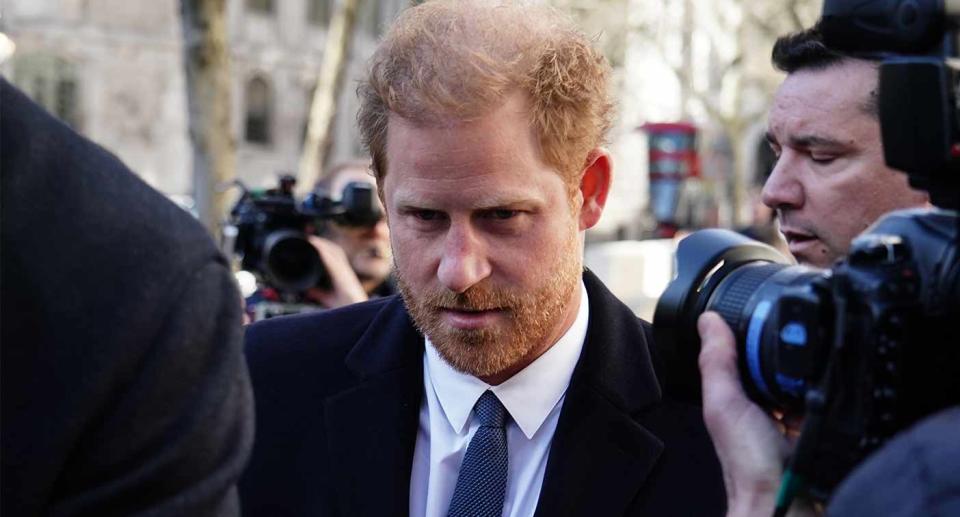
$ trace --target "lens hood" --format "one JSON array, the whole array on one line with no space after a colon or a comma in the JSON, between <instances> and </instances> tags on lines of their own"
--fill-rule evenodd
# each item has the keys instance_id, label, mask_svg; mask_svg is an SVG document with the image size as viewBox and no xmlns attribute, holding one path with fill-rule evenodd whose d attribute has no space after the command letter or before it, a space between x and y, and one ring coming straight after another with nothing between
<instances>
[{"instance_id":1,"label":"lens hood","mask_svg":"<svg viewBox=\"0 0 960 517\"><path fill-rule=\"evenodd\" d=\"M701 399L698 360L700 341L697 329L697 319L704 310L712 293L719 283L727 274L745 264L752 262L762 262L788 264L788 259L768 245L755 241L735 232L721 229L708 229L695 232L681 241L678 246L676 260L677 274L658 301L653 320L656 359L659 363L661 383L668 392L685 400L699 403Z\"/></svg>"},{"instance_id":2,"label":"lens hood","mask_svg":"<svg viewBox=\"0 0 960 517\"><path fill-rule=\"evenodd\" d=\"M265 271L271 285L282 291L295 292L301 292L316 285L324 275L324 266L317 251L302 232L285 229L275 231L269 234L264 241L261 270Z\"/></svg>"}]
</instances>

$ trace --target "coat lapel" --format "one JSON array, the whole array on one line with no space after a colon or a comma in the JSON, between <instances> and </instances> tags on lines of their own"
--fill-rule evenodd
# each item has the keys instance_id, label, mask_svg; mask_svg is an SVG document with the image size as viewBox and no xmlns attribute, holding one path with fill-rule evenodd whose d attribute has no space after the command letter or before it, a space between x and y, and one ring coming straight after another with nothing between
<instances>
[{"instance_id":1,"label":"coat lapel","mask_svg":"<svg viewBox=\"0 0 960 517\"><path fill-rule=\"evenodd\" d=\"M590 319L584 348L567 392L551 448L536 515L623 515L640 490L663 450L663 443L636 420L635 416L660 400L660 390L649 355L646 335L633 313L607 291L593 274L588 271L583 275L590 302Z\"/></svg>"},{"instance_id":2,"label":"coat lapel","mask_svg":"<svg viewBox=\"0 0 960 517\"><path fill-rule=\"evenodd\" d=\"M326 399L324 409L329 451L335 465L330 470L335 478L338 508L340 515L361 516L406 515L408 511L409 485L422 393L423 338L412 325L401 301L398 297L386 305L346 359L347 367L361 379L355 387Z\"/></svg>"}]
</instances>

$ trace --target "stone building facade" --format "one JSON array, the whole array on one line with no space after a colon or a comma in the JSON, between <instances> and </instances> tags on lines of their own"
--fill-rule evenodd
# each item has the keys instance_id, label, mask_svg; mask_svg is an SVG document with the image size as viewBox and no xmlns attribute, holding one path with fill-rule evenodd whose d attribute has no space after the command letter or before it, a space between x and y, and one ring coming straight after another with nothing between
<instances>
[{"instance_id":1,"label":"stone building facade","mask_svg":"<svg viewBox=\"0 0 960 517\"><path fill-rule=\"evenodd\" d=\"M179 0L5 0L0 13L0 30L16 44L16 51L0 65L3 75L82 133L112 151L153 186L170 195L188 199L192 192L191 154L189 142ZM322 60L328 22L336 0L227 0L232 73L233 133L237 143L237 177L252 186L266 186L274 181L277 173L297 170L311 94ZM362 154L355 122L357 103L354 86L381 30L409 2L402 0L361 0L346 78L337 106L331 161L353 158Z\"/></svg>"}]
</instances>

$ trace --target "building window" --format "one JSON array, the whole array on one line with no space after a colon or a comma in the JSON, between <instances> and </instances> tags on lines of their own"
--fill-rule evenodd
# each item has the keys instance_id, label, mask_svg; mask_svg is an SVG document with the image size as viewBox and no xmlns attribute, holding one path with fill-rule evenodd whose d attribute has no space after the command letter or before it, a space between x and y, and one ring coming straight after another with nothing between
<instances>
[{"instance_id":1,"label":"building window","mask_svg":"<svg viewBox=\"0 0 960 517\"><path fill-rule=\"evenodd\" d=\"M60 118L66 121L72 126L76 126L79 122L79 116L77 108L77 86L76 82L73 78L65 77L60 77L56 85L55 111Z\"/></svg>"},{"instance_id":2,"label":"building window","mask_svg":"<svg viewBox=\"0 0 960 517\"><path fill-rule=\"evenodd\" d=\"M318 26L325 26L329 25L331 14L331 0L307 0L308 10L307 17L310 24Z\"/></svg>"},{"instance_id":3,"label":"building window","mask_svg":"<svg viewBox=\"0 0 960 517\"><path fill-rule=\"evenodd\" d=\"M269 83L263 77L256 77L247 82L245 93L245 141L253 143L267 145L271 143L272 94Z\"/></svg>"},{"instance_id":4,"label":"building window","mask_svg":"<svg viewBox=\"0 0 960 517\"><path fill-rule=\"evenodd\" d=\"M25 56L18 56L14 63L14 81L26 94L52 114L77 130L81 130L82 119L80 105L79 85L74 66L70 62L58 57L40 54L32 54Z\"/></svg>"},{"instance_id":5,"label":"building window","mask_svg":"<svg viewBox=\"0 0 960 517\"><path fill-rule=\"evenodd\" d=\"M260 13L267 14L272 14L274 11L274 4L273 0L246 0L246 5L248 10Z\"/></svg>"}]
</instances>

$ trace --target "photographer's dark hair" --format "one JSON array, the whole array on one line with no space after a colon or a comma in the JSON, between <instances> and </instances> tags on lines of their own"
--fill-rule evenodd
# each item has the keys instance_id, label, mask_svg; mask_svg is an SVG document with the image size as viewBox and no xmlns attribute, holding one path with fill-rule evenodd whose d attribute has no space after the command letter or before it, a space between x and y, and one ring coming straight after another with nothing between
<instances>
[{"instance_id":1,"label":"photographer's dark hair","mask_svg":"<svg viewBox=\"0 0 960 517\"><path fill-rule=\"evenodd\" d=\"M825 46L819 24L819 23L810 28L783 36L777 39L772 50L772 63L776 69L789 74L801 69L824 69L849 57Z\"/></svg>"},{"instance_id":2,"label":"photographer's dark hair","mask_svg":"<svg viewBox=\"0 0 960 517\"><path fill-rule=\"evenodd\" d=\"M775 69L789 74L802 70L822 70L848 59L857 59L879 63L879 56L871 55L852 54L835 50L825 44L818 21L813 27L786 35L777 39L773 47L771 59ZM875 117L879 117L879 108L877 90L873 89L868 96L868 100L863 107L866 112Z\"/></svg>"}]
</instances>

